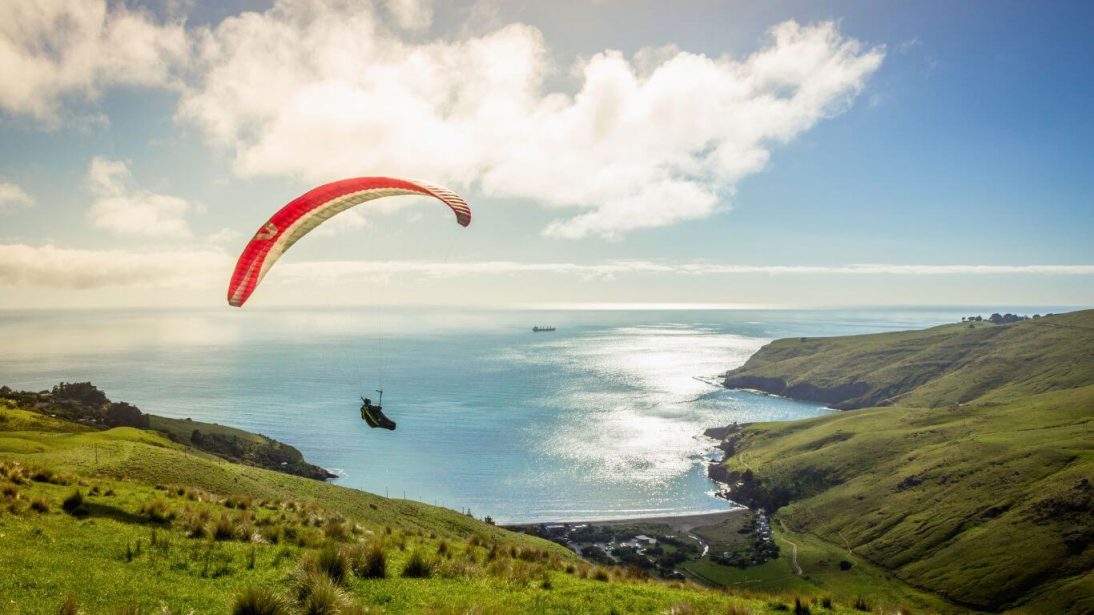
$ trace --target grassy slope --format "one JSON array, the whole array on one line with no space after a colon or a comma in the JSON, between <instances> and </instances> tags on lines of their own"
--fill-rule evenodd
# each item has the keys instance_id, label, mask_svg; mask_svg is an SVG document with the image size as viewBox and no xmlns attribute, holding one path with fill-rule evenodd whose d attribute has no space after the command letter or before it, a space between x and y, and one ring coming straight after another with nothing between
<instances>
[{"instance_id":1,"label":"grassy slope","mask_svg":"<svg viewBox=\"0 0 1094 615\"><path fill-rule=\"evenodd\" d=\"M799 368L802 378L829 384L867 380L874 392L897 385L896 407L862 409L798 422L749 425L739 437L736 455L725 462L730 470L753 470L765 486L790 488L797 499L778 514L789 527L814 534L894 571L898 577L971 606L994 609L1023 605L1026 610L1058 613L1060 608L1092 609L1094 555L1088 547L1094 532L1090 511L1094 470L1094 312L1089 311L1004 326L940 327L925 331L835 339L781 340L766 347L745 367L753 375L784 378ZM798 349L803 343L817 347L811 355Z\"/></svg>"},{"instance_id":2,"label":"grassy slope","mask_svg":"<svg viewBox=\"0 0 1094 615\"><path fill-rule=\"evenodd\" d=\"M612 572L610 581L593 580L591 567L558 545L482 523L453 511L410 501L392 500L350 489L234 463L180 445L153 433L127 428L88 432L84 427L0 405L0 464L47 467L68 475L64 485L24 480L14 483L0 475L5 492L0 498L0 613L55 613L61 598L70 593L89 613L109 613L127 603L141 604L147 613L165 603L174 612L224 612L233 595L248 585L284 588L298 561L323 543L334 544L314 520L343 518L354 531L337 544L383 543L388 553L388 579L349 579L345 591L368 612L395 613L537 612L542 613L725 613L733 606L743 613L775 612L786 603L747 598L680 585L627 580ZM186 525L203 510L211 519L230 514L232 522L264 529L293 526L308 543L282 540L277 544L187 537ZM437 564L433 578L408 579L397 576L412 552L424 553ZM77 489L84 493L89 514L81 519L60 511L61 501ZM143 511L151 502L161 502L175 519L158 523ZM247 512L228 507L229 496L251 498ZM46 504L47 513L29 507L33 501ZM179 489L156 486L189 485L185 498ZM853 612L839 605L834 612Z\"/></svg>"},{"instance_id":3,"label":"grassy slope","mask_svg":"<svg viewBox=\"0 0 1094 615\"><path fill-rule=\"evenodd\" d=\"M986 323L945 325L927 330L827 338L780 339L764 347L742 367L729 373L728 384L805 398L815 398L847 409L881 405L938 406L975 401L986 402L1094 383L1094 309L1006 325ZM774 382L753 382L757 377Z\"/></svg>"}]
</instances>

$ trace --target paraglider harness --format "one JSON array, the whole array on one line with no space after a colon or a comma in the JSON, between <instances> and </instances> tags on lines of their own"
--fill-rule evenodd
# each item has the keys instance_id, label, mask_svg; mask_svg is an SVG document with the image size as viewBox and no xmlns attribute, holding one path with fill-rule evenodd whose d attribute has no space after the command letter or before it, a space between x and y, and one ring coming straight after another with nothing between
<instances>
[{"instance_id":1,"label":"paraglider harness","mask_svg":"<svg viewBox=\"0 0 1094 615\"><path fill-rule=\"evenodd\" d=\"M370 399L362 397L363 404L360 409L362 419L372 428L382 428L392 430L396 430L396 423L392 421L383 414L381 405L383 392L382 389L376 391L381 394L377 404L373 405Z\"/></svg>"}]
</instances>

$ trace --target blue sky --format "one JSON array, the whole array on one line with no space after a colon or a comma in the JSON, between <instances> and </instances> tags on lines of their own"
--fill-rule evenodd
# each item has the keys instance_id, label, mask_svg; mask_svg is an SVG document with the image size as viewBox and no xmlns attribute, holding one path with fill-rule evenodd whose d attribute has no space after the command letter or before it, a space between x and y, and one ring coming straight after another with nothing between
<instances>
[{"instance_id":1,"label":"blue sky","mask_svg":"<svg viewBox=\"0 0 1094 615\"><path fill-rule=\"evenodd\" d=\"M246 239L278 206L320 182L354 175L405 174L442 182L462 192L476 210L473 226L463 232L431 204L408 199L401 208L358 211L294 247L267 279L253 303L444 303L477 304L651 302L781 305L911 304L1094 305L1094 177L1090 144L1094 141L1094 10L1082 3L937 3L521 2L431 3L399 0L388 3L156 3L103 5L102 14L67 15L27 2L5 3L0 28L0 66L8 67L0 95L0 306L220 305L230 266ZM401 129L382 131L387 117Z\"/></svg>"}]
</instances>

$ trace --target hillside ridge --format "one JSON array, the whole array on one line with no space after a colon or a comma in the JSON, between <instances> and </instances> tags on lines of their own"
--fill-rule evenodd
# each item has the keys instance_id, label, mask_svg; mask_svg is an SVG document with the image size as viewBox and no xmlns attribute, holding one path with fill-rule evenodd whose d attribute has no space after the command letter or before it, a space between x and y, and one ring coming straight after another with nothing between
<instances>
[{"instance_id":1,"label":"hillside ridge","mask_svg":"<svg viewBox=\"0 0 1094 615\"><path fill-rule=\"evenodd\" d=\"M1090 310L1011 324L953 324L924 330L858 336L778 340L762 348L741 368L728 373L727 386L762 385L749 387L781 394L822 392L835 407L856 409L800 421L729 426L707 432L720 437L725 459L710 466L710 477L725 483L733 501L772 511L785 526L842 546L884 568L911 585L928 589L970 609L1053 613L1094 611L1094 552L1094 428L1094 311Z\"/></svg>"},{"instance_id":2,"label":"hillside ridge","mask_svg":"<svg viewBox=\"0 0 1094 615\"><path fill-rule=\"evenodd\" d=\"M1016 396L1077 387L1094 381L1094 309L998 325L986 321L949 324L922 330L835 337L808 337L781 339L765 345L742 366L726 373L724 383L726 387L748 389L829 404L836 409L852 409L888 405L939 406L982 401L1004 401Z\"/></svg>"}]
</instances>

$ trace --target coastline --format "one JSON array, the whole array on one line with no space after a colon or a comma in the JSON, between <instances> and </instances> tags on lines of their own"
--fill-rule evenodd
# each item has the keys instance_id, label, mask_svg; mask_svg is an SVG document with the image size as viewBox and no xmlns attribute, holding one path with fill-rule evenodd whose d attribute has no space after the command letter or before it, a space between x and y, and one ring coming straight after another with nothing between
<instances>
[{"instance_id":1,"label":"coastline","mask_svg":"<svg viewBox=\"0 0 1094 615\"><path fill-rule=\"evenodd\" d=\"M557 521L522 523L503 523L498 526L506 529L521 528L529 528L537 526L584 524L594 526L640 525L665 525L677 531L685 532L695 528L718 523L732 516L747 512L748 508L738 507L729 510L700 513L685 513L677 515L665 515L646 517Z\"/></svg>"}]
</instances>

